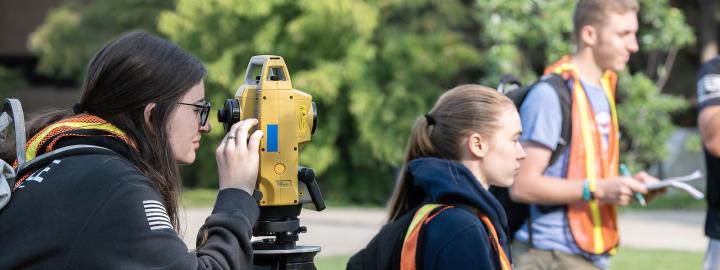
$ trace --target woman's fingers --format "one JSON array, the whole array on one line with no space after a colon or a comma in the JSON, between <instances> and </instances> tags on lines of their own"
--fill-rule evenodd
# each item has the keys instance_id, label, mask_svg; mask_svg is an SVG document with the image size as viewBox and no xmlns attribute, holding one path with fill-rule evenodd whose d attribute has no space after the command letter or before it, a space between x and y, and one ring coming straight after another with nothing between
<instances>
[{"instance_id":1,"label":"woman's fingers","mask_svg":"<svg viewBox=\"0 0 720 270\"><path fill-rule=\"evenodd\" d=\"M237 141L238 141L237 134L241 124L244 121L240 121L240 122L233 124L228 132L224 138L222 142L223 143L225 144L224 150L228 152L232 152L236 149Z\"/></svg>"},{"instance_id":2,"label":"woman's fingers","mask_svg":"<svg viewBox=\"0 0 720 270\"><path fill-rule=\"evenodd\" d=\"M237 123L238 127L236 131L235 136L237 136L236 140L236 144L239 145L243 144L247 144L248 134L251 128L253 128L256 124L257 126L258 120L256 119L250 118L245 120L244 120Z\"/></svg>"},{"instance_id":3,"label":"woman's fingers","mask_svg":"<svg viewBox=\"0 0 720 270\"><path fill-rule=\"evenodd\" d=\"M261 130L256 130L251 136L248 145L248 152L251 153L258 153L259 146L261 138L265 135L264 134Z\"/></svg>"},{"instance_id":4,"label":"woman's fingers","mask_svg":"<svg viewBox=\"0 0 720 270\"><path fill-rule=\"evenodd\" d=\"M233 187L242 189L251 194L256 184L259 162L259 153L258 151L263 132L259 130L254 132L250 138L248 132L259 122L255 119L247 119L234 124L218 147L216 155L218 166L220 189Z\"/></svg>"}]
</instances>

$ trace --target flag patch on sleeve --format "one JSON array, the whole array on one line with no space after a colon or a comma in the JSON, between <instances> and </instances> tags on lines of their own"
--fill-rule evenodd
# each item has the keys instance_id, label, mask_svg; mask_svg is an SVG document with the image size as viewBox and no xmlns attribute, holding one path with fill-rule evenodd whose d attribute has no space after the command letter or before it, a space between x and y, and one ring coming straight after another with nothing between
<instances>
[{"instance_id":1,"label":"flag patch on sleeve","mask_svg":"<svg viewBox=\"0 0 720 270\"><path fill-rule=\"evenodd\" d=\"M166 229L173 229L168 215L164 206L161 202L154 200L144 200L143 203L147 220L151 230Z\"/></svg>"}]
</instances>

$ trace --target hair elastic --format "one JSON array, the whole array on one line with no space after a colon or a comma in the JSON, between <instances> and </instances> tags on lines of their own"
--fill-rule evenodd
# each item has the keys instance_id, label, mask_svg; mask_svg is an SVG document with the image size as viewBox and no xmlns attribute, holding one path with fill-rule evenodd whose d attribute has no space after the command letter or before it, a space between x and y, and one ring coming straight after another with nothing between
<instances>
[{"instance_id":1,"label":"hair elastic","mask_svg":"<svg viewBox=\"0 0 720 270\"><path fill-rule=\"evenodd\" d=\"M436 122L434 118L428 113L427 113L424 115L427 122L429 126L432 125L434 125Z\"/></svg>"},{"instance_id":2,"label":"hair elastic","mask_svg":"<svg viewBox=\"0 0 720 270\"><path fill-rule=\"evenodd\" d=\"M72 107L74 114L80 114L85 112L85 111L80 103L75 103Z\"/></svg>"}]
</instances>

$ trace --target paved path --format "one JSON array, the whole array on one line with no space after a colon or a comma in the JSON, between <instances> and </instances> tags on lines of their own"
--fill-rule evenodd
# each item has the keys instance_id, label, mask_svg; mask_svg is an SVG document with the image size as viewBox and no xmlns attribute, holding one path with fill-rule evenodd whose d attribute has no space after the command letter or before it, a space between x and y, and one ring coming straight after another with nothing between
<instances>
[{"instance_id":1,"label":"paved path","mask_svg":"<svg viewBox=\"0 0 720 270\"><path fill-rule=\"evenodd\" d=\"M625 246L648 249L669 249L695 251L704 251L707 246L707 239L704 235L704 223L705 215L703 211L663 210L646 210L623 213L620 214L619 221L621 236L621 244Z\"/></svg>"},{"instance_id":2,"label":"paved path","mask_svg":"<svg viewBox=\"0 0 720 270\"><path fill-rule=\"evenodd\" d=\"M647 249L663 249L697 251L703 251L707 245L707 241L703 234L704 213L700 211L664 210L645 210L620 213L620 221L621 237L623 246ZM351 208L339 208L316 212L304 209L300 217L301 225L308 227L308 232L301 235L300 245L320 245L323 249L318 256L346 255L351 254L364 247L384 223L385 213L383 209ZM188 222L186 226L184 239L190 248L195 247L195 236L197 231L212 210L208 208L192 208L185 211Z\"/></svg>"}]
</instances>

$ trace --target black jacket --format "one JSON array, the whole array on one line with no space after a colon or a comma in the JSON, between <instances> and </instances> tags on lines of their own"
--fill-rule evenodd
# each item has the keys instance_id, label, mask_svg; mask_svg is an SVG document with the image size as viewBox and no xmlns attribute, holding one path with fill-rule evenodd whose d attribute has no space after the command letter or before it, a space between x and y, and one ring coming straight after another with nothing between
<instances>
[{"instance_id":1,"label":"black jacket","mask_svg":"<svg viewBox=\"0 0 720 270\"><path fill-rule=\"evenodd\" d=\"M705 164L707 173L706 180L706 198L708 207L706 212L705 233L709 238L717 240L720 239L720 157L713 155L704 147ZM706 108L720 105L720 85L717 83L720 82L720 57L716 57L711 60L703 64L699 73L697 87L698 85L697 93L699 101L698 107L700 112Z\"/></svg>"},{"instance_id":2,"label":"black jacket","mask_svg":"<svg viewBox=\"0 0 720 270\"><path fill-rule=\"evenodd\" d=\"M499 263L499 252L492 244L488 230L472 209L480 211L490 219L498 235L499 242L509 258L509 240L507 234L507 222L505 212L497 200L486 190L481 185L471 172L462 164L447 160L432 158L419 158L408 163L408 175L414 186L422 190L426 196L425 203L437 203L458 206L444 211L436 216L421 229L418 239L416 258L416 268L425 270L436 269L502 269ZM394 221L384 226L365 248L353 256L347 264L347 269L399 269L400 257L405 234L415 211L409 211Z\"/></svg>"},{"instance_id":3,"label":"black jacket","mask_svg":"<svg viewBox=\"0 0 720 270\"><path fill-rule=\"evenodd\" d=\"M107 155L78 155L53 161L30 176L14 194L11 201L0 213L0 269L250 269L252 262L252 250L250 241L253 226L259 214L258 206L252 196L238 189L226 189L219 192L212 214L207 219L199 235L207 231L208 239L207 244L195 250L189 250L170 224L160 195L142 173L127 160L119 156Z\"/></svg>"}]
</instances>

